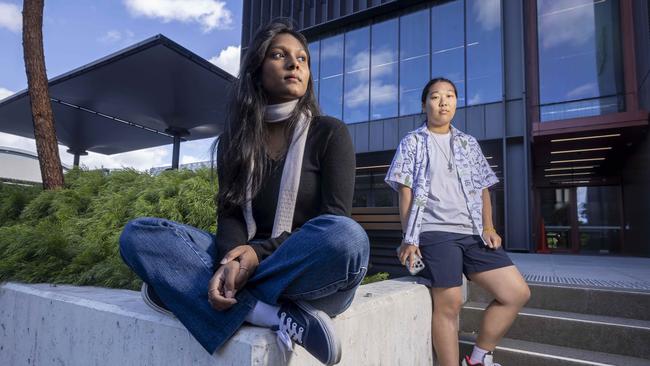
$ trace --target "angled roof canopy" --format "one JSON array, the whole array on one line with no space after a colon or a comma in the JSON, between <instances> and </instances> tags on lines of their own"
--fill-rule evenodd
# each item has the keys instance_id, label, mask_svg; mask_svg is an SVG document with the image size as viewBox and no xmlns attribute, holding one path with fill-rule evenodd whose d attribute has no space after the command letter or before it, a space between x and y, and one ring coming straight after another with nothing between
<instances>
[{"instance_id":1,"label":"angled roof canopy","mask_svg":"<svg viewBox=\"0 0 650 366\"><path fill-rule=\"evenodd\" d=\"M82 154L88 151L104 154L114 154L176 142L175 157L176 162L180 139L191 140L214 137L222 131L229 87L235 78L221 69L162 35L158 35L50 80L49 89L54 115L58 142L69 147L71 153ZM30 138L34 138L29 95L26 89L0 102L0 131Z\"/></svg>"}]
</instances>

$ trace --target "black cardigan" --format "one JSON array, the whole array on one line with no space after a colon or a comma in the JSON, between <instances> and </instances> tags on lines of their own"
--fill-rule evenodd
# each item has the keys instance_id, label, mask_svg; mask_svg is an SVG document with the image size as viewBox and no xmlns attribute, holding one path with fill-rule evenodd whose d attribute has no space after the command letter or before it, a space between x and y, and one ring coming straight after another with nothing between
<instances>
[{"instance_id":1,"label":"black cardigan","mask_svg":"<svg viewBox=\"0 0 650 366\"><path fill-rule=\"evenodd\" d=\"M309 129L304 152L300 182L292 226L292 231L298 229L308 220L322 214L350 216L354 190L355 168L355 154L349 131L344 123L332 117L321 116L313 118ZM290 235L286 232L277 238L269 238L272 230L284 162L284 158L278 161L271 161L272 170L265 179L261 190L253 199L253 214L258 228L254 239L263 239L253 247L260 261L269 256ZM220 259L230 250L238 246L248 244L246 225L241 208L226 211L218 209L216 241L217 252L215 266L216 271ZM223 161L219 143L217 171L220 189L229 185L229 178L223 174Z\"/></svg>"}]
</instances>

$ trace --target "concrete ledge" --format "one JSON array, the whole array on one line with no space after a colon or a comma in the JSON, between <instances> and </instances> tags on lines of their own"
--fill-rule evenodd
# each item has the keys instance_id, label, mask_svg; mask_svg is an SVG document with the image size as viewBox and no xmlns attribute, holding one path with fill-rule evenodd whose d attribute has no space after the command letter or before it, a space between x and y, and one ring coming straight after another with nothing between
<instances>
[{"instance_id":1,"label":"concrete ledge","mask_svg":"<svg viewBox=\"0 0 650 366\"><path fill-rule=\"evenodd\" d=\"M162 315L148 308L141 300L139 292L103 288L5 283L0 288L0 365L117 365L121 366L164 365L280 365L284 363L273 333L267 329L245 326L237 332L220 352L213 355L207 354L177 319ZM433 361L430 330L431 314L431 301L427 288L409 277L361 286L350 309L336 318L334 322L343 347L342 365L431 365ZM297 347L288 365L320 365L304 349Z\"/></svg>"}]
</instances>

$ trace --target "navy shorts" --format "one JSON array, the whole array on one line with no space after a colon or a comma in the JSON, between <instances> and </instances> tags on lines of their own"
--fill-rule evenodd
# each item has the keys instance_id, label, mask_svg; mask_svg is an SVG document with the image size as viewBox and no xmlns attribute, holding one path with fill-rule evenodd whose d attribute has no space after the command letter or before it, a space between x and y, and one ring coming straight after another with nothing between
<instances>
[{"instance_id":1,"label":"navy shorts","mask_svg":"<svg viewBox=\"0 0 650 366\"><path fill-rule=\"evenodd\" d=\"M437 231L421 232L419 246L425 268L417 274L427 279L432 283L430 287L443 288L462 286L462 273L469 279L468 274L486 271L513 265L510 259L503 248L493 249L486 246L480 236Z\"/></svg>"}]
</instances>

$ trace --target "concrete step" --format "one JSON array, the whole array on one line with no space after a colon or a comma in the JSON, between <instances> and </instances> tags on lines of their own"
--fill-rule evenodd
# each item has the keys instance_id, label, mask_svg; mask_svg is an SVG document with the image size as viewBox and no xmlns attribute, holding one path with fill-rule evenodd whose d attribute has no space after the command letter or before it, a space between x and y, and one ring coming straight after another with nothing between
<instances>
[{"instance_id":1,"label":"concrete step","mask_svg":"<svg viewBox=\"0 0 650 366\"><path fill-rule=\"evenodd\" d=\"M596 315L574 313L530 308L523 308L519 315L506 335L507 338L593 351L650 359L650 321L626 319ZM484 308L488 303L468 302L463 306L460 317L460 331L476 334L479 330Z\"/></svg>"},{"instance_id":2,"label":"concrete step","mask_svg":"<svg viewBox=\"0 0 650 366\"><path fill-rule=\"evenodd\" d=\"M586 288L539 284L529 284L531 291L531 298L526 306L532 308L587 314L600 315L650 321L650 292L633 291L618 289ZM489 303L492 299L491 295L475 284L470 282L468 293L469 301Z\"/></svg>"},{"instance_id":3,"label":"concrete step","mask_svg":"<svg viewBox=\"0 0 650 366\"><path fill-rule=\"evenodd\" d=\"M645 366L650 365L650 360L626 356L605 353L593 351L581 350L559 346L550 345L505 338L500 343L495 352L495 361L503 365L548 366L602 366L606 365L627 366ZM461 357L466 354L470 354L475 341L475 336L467 333L461 333L459 336L459 344Z\"/></svg>"},{"instance_id":4,"label":"concrete step","mask_svg":"<svg viewBox=\"0 0 650 366\"><path fill-rule=\"evenodd\" d=\"M287 362L284 361L273 332L264 328L244 326L214 356L207 353L177 319L158 313L143 303L139 292L104 288L31 284L5 283L0 285L0 366L52 366L56 365L137 366L148 365L163 366L286 365L315 366L321 364L298 345ZM431 313L431 300L427 288L414 282L412 277L378 282L360 287L351 307L333 320L343 351L341 365L397 365L430 366L433 362L430 331Z\"/></svg>"}]
</instances>

